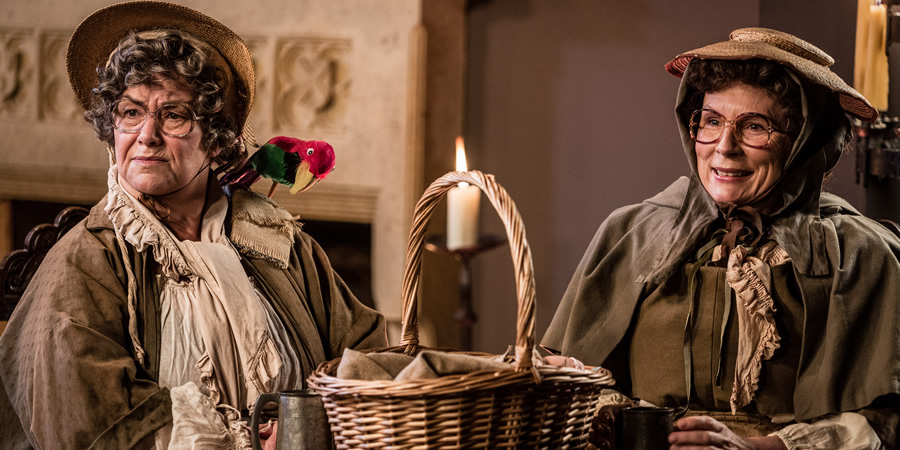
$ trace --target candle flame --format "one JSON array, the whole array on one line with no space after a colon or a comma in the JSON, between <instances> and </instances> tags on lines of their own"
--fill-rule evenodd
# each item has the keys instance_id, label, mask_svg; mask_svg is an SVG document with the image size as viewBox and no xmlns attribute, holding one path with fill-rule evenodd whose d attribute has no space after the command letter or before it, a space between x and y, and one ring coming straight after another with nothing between
<instances>
[{"instance_id":1,"label":"candle flame","mask_svg":"<svg viewBox=\"0 0 900 450\"><path fill-rule=\"evenodd\" d=\"M456 138L456 171L466 172L468 170L463 141L463 139L461 136Z\"/></svg>"}]
</instances>

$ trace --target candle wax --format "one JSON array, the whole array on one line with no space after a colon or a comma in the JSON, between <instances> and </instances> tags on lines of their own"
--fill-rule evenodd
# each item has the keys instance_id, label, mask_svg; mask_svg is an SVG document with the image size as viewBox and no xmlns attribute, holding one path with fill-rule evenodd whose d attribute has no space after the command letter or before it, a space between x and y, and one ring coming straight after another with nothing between
<instances>
[{"instance_id":1,"label":"candle wax","mask_svg":"<svg viewBox=\"0 0 900 450\"><path fill-rule=\"evenodd\" d=\"M887 110L889 81L887 56L885 46L886 16L886 5L872 5L870 9L870 19L868 27L868 39L867 46L868 58L866 70L864 77L864 89L862 93L876 109L883 111Z\"/></svg>"},{"instance_id":2,"label":"candle wax","mask_svg":"<svg viewBox=\"0 0 900 450\"><path fill-rule=\"evenodd\" d=\"M451 250L475 246L478 241L478 216L480 197L481 193L479 187L463 183L450 189L447 195L448 204L447 225L447 247Z\"/></svg>"}]
</instances>

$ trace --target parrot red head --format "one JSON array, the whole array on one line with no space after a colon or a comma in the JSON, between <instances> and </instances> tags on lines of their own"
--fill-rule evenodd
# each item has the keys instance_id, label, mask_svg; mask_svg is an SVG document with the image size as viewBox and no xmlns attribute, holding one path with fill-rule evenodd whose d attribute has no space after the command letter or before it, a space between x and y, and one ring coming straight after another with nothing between
<instances>
[{"instance_id":1,"label":"parrot red head","mask_svg":"<svg viewBox=\"0 0 900 450\"><path fill-rule=\"evenodd\" d=\"M300 164L297 168L296 177L290 191L293 194L307 190L321 180L325 178L335 169L335 155L333 147L325 141L307 141L285 136L271 138L267 143L278 147L286 153L296 154L300 159Z\"/></svg>"}]
</instances>

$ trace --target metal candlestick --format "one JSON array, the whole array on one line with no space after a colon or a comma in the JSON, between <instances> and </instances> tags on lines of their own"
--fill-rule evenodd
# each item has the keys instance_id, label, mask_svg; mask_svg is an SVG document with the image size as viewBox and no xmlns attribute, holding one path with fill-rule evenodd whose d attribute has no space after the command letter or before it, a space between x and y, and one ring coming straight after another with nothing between
<instances>
[{"instance_id":1,"label":"metal candlestick","mask_svg":"<svg viewBox=\"0 0 900 450\"><path fill-rule=\"evenodd\" d=\"M493 235L479 236L478 243L472 246L450 249L446 246L446 240L444 236L435 236L425 241L425 249L437 253L451 253L461 264L458 277L459 291L459 307L453 316L460 329L460 350L467 351L472 350L472 331L477 319L472 307L472 284L471 261L477 254L496 247L505 242L504 238Z\"/></svg>"}]
</instances>

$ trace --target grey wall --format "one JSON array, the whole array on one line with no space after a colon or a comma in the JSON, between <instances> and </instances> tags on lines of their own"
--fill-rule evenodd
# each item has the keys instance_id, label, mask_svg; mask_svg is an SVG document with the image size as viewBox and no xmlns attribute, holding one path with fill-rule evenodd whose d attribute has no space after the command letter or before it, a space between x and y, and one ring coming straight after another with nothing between
<instances>
[{"instance_id":1,"label":"grey wall","mask_svg":"<svg viewBox=\"0 0 900 450\"><path fill-rule=\"evenodd\" d=\"M717 2L708 0L615 2L594 0L495 0L470 2L466 139L469 167L494 174L516 202L524 220L534 259L538 303L536 334L540 339L582 254L601 221L616 208L649 198L689 170L681 149L672 111L679 80L664 71L663 65L678 53L726 39L731 30L752 25L779 28L812 41L837 59L836 71L846 79L851 76L856 2L834 0ZM474 263L475 300L479 321L474 334L476 350L498 352L514 342L516 309L514 277L510 255L506 249L496 249L478 256ZM853 157L845 157L832 188L860 208L865 197L854 183ZM482 206L482 228L485 233L504 234L496 214Z\"/></svg>"}]
</instances>

